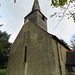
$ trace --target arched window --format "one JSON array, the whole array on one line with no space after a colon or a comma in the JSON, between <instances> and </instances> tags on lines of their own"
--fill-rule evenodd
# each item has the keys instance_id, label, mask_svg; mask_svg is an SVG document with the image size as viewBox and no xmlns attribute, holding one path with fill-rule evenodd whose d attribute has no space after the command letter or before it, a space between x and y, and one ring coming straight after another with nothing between
<instances>
[{"instance_id":1,"label":"arched window","mask_svg":"<svg viewBox=\"0 0 75 75\"><path fill-rule=\"evenodd\" d=\"M25 46L25 53L24 62L26 62L27 54L27 46Z\"/></svg>"}]
</instances>

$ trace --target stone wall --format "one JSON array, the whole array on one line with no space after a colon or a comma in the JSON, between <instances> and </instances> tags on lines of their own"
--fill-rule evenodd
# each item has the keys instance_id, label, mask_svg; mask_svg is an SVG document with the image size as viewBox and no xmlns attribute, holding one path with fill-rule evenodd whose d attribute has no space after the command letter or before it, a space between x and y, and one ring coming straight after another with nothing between
<instances>
[{"instance_id":1,"label":"stone wall","mask_svg":"<svg viewBox=\"0 0 75 75\"><path fill-rule=\"evenodd\" d=\"M38 26L33 24L32 22L28 21L27 20L24 26L23 26L20 32L12 46L11 51L10 49L10 54L9 58L7 75L39 75L37 74L41 75L59 75L57 74L56 74L55 61L53 46L52 36ZM24 61L25 59L25 45L27 48L26 61Z\"/></svg>"}]
</instances>

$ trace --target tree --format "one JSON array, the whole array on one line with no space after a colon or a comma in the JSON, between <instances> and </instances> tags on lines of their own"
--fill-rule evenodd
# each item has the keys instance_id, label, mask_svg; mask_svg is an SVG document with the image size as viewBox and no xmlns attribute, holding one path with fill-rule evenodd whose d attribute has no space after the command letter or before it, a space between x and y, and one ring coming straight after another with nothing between
<instances>
[{"instance_id":1,"label":"tree","mask_svg":"<svg viewBox=\"0 0 75 75\"><path fill-rule=\"evenodd\" d=\"M73 35L71 41L70 40L72 50L75 50L75 35Z\"/></svg>"},{"instance_id":2,"label":"tree","mask_svg":"<svg viewBox=\"0 0 75 75\"><path fill-rule=\"evenodd\" d=\"M75 23L75 10L74 12L75 8L75 3L74 5L75 1L75 0L52 0L51 5L53 8L60 8L62 12L56 12L49 17L51 17L55 16L61 18L58 23L62 20L64 16L66 16L69 20L71 16L72 17Z\"/></svg>"},{"instance_id":3,"label":"tree","mask_svg":"<svg viewBox=\"0 0 75 75\"><path fill-rule=\"evenodd\" d=\"M5 32L1 32L0 30L0 68L2 68L6 67L6 65L8 61L8 59L10 48L11 43L8 41L10 36L11 35L9 35Z\"/></svg>"},{"instance_id":4,"label":"tree","mask_svg":"<svg viewBox=\"0 0 75 75\"><path fill-rule=\"evenodd\" d=\"M75 0L52 0L51 5L52 6L54 7L52 8L59 8L63 11L60 13L61 12L56 12L49 17L51 17L55 16L61 18L59 21L60 22L64 16L68 16L67 17L69 20L71 16L72 17L75 23L75 10L74 12L75 8L75 3L74 5L75 1Z\"/></svg>"}]
</instances>

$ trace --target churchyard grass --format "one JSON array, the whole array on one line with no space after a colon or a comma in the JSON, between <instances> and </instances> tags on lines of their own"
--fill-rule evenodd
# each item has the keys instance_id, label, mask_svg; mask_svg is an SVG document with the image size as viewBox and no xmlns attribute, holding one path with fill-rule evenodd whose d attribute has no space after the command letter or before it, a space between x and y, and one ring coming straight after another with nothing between
<instances>
[{"instance_id":1,"label":"churchyard grass","mask_svg":"<svg viewBox=\"0 0 75 75\"><path fill-rule=\"evenodd\" d=\"M6 69L0 69L0 75L6 75Z\"/></svg>"}]
</instances>

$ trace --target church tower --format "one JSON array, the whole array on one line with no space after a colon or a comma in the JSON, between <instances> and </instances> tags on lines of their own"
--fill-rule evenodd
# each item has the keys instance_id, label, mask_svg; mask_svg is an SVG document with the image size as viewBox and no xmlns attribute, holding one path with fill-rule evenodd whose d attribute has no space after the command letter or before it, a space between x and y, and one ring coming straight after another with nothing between
<instances>
[{"instance_id":1,"label":"church tower","mask_svg":"<svg viewBox=\"0 0 75 75\"><path fill-rule=\"evenodd\" d=\"M28 19L33 22L33 23L37 25L46 31L47 31L47 19L41 12L38 0L34 0L34 4L33 5L32 10L25 18L25 20Z\"/></svg>"},{"instance_id":2,"label":"church tower","mask_svg":"<svg viewBox=\"0 0 75 75\"><path fill-rule=\"evenodd\" d=\"M38 0L34 0L34 5L33 3L32 11L25 17L24 24L18 35L13 44L10 51L9 61L8 62L7 75L61 75L59 71L59 68L57 64L55 63L58 63L58 56L56 54L56 50L57 48L56 43L53 43L57 41L53 40L53 35L49 34L47 31L47 19L41 12ZM57 39L56 36L55 38Z\"/></svg>"}]
</instances>

